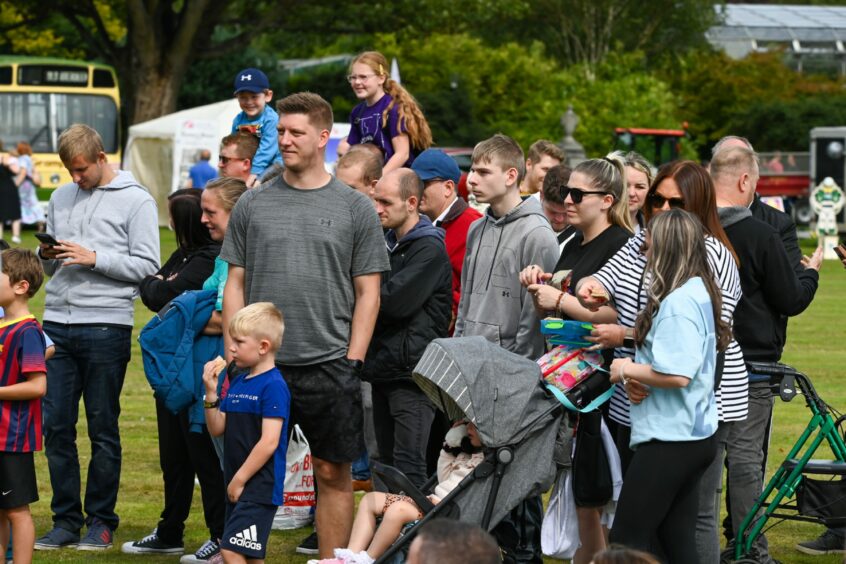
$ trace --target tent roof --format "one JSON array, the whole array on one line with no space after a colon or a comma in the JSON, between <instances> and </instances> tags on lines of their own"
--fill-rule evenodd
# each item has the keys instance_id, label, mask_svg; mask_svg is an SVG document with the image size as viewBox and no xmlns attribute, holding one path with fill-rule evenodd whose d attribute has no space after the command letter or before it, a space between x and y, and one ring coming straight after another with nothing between
<instances>
[{"instance_id":1,"label":"tent roof","mask_svg":"<svg viewBox=\"0 0 846 564\"><path fill-rule=\"evenodd\" d=\"M150 137L173 138L186 120L206 120L217 121L224 117L224 121L228 126L239 112L240 108L236 99L232 99L184 110L131 126L129 130L129 137Z\"/></svg>"}]
</instances>

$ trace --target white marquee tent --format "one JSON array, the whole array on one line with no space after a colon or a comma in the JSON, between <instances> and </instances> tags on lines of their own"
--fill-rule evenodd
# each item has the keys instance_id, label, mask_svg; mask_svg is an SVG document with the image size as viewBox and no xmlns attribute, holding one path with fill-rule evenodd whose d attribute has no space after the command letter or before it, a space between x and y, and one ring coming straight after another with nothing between
<instances>
[{"instance_id":1,"label":"white marquee tent","mask_svg":"<svg viewBox=\"0 0 846 564\"><path fill-rule=\"evenodd\" d=\"M233 99L181 111L131 126L122 169L131 171L138 181L151 192L158 204L160 226L168 225L167 208L167 196L184 185L190 168L195 162L200 149L208 149L212 155L211 164L216 166L220 140L231 132L232 121L240 111L237 100ZM326 153L326 161L330 164L337 160L336 148L339 140L346 137L349 131L349 124L336 123L333 127Z\"/></svg>"}]
</instances>

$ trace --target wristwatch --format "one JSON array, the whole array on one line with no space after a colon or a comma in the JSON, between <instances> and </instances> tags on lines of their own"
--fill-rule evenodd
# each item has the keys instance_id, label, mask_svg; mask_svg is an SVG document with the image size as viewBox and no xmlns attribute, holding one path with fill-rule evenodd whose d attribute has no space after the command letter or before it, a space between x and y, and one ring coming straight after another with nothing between
<instances>
[{"instance_id":1,"label":"wristwatch","mask_svg":"<svg viewBox=\"0 0 846 564\"><path fill-rule=\"evenodd\" d=\"M347 360L355 372L359 373L363 371L364 365L364 361L359 359L348 359Z\"/></svg>"},{"instance_id":2,"label":"wristwatch","mask_svg":"<svg viewBox=\"0 0 846 564\"><path fill-rule=\"evenodd\" d=\"M204 396L203 404L205 409L210 409L217 408L220 404L221 402L220 397L217 397L215 401L211 402L207 401Z\"/></svg>"}]
</instances>

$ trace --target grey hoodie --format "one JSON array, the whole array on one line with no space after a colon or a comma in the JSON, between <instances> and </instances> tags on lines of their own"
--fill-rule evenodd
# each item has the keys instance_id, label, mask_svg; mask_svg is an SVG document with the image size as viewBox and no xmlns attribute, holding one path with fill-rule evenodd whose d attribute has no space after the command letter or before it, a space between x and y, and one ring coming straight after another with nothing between
<instances>
[{"instance_id":1,"label":"grey hoodie","mask_svg":"<svg viewBox=\"0 0 846 564\"><path fill-rule=\"evenodd\" d=\"M454 337L482 336L512 352L533 360L544 354L544 341L540 332L539 321L531 298L519 281L519 272L531 264L540 265L547 272L552 272L559 257L558 241L537 199L529 197L502 217L496 218L488 211L485 216L471 225L467 239L467 247L461 277L462 292L459 304Z\"/></svg>"},{"instance_id":2,"label":"grey hoodie","mask_svg":"<svg viewBox=\"0 0 846 564\"><path fill-rule=\"evenodd\" d=\"M159 267L159 237L157 207L154 199L135 179L129 171L118 171L117 175L108 185L88 190L80 189L76 183L65 184L54 191L49 202L46 231L57 239L71 241L96 252L96 265L92 268L79 265L63 266L61 260L42 260L45 273L51 277L46 286L44 320L64 324L96 323L133 326L134 300L138 293L138 285L145 276L155 274Z\"/></svg>"}]
</instances>

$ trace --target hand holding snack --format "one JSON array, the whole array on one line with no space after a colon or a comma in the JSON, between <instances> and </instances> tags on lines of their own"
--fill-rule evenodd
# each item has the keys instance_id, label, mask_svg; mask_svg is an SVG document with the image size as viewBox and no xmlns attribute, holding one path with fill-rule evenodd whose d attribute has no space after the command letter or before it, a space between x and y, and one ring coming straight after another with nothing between
<instances>
[{"instance_id":1,"label":"hand holding snack","mask_svg":"<svg viewBox=\"0 0 846 564\"><path fill-rule=\"evenodd\" d=\"M591 277L586 277L580 282L577 288L576 296L579 300L582 306L592 311L596 311L602 306L607 304L610 298L604 287L595 279Z\"/></svg>"},{"instance_id":2,"label":"hand holding snack","mask_svg":"<svg viewBox=\"0 0 846 564\"><path fill-rule=\"evenodd\" d=\"M203 380L207 393L217 391L218 379L219 375L226 367L226 363L224 359L219 356L213 360L206 363L204 367L203 376Z\"/></svg>"}]
</instances>

